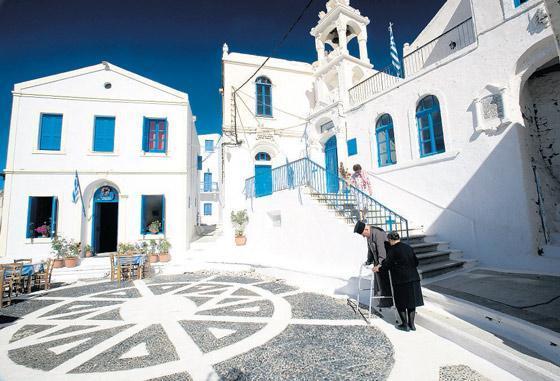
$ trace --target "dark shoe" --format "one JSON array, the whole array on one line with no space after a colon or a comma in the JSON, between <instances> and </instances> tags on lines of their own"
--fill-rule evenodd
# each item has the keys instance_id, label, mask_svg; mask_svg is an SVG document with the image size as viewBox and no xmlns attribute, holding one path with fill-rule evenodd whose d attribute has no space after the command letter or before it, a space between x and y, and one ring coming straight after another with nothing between
<instances>
[{"instance_id":1,"label":"dark shoe","mask_svg":"<svg viewBox=\"0 0 560 381\"><path fill-rule=\"evenodd\" d=\"M409 330L409 328L407 324L402 324L394 326L399 330L408 332Z\"/></svg>"},{"instance_id":2,"label":"dark shoe","mask_svg":"<svg viewBox=\"0 0 560 381\"><path fill-rule=\"evenodd\" d=\"M409 331L409 326L408 328L407 320L406 311L397 311L401 322L401 324L397 325L396 328L403 331Z\"/></svg>"},{"instance_id":3,"label":"dark shoe","mask_svg":"<svg viewBox=\"0 0 560 381\"><path fill-rule=\"evenodd\" d=\"M410 330L415 331L416 329L414 322L415 318L415 311L409 311L408 314L408 328L409 326Z\"/></svg>"}]
</instances>

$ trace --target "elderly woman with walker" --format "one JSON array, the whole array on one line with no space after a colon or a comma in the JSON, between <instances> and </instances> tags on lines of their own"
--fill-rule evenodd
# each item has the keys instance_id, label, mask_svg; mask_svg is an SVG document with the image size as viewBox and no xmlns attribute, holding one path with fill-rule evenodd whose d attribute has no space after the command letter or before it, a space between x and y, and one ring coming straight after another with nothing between
<instances>
[{"instance_id":1,"label":"elderly woman with walker","mask_svg":"<svg viewBox=\"0 0 560 381\"><path fill-rule=\"evenodd\" d=\"M395 306L396 306L401 322L396 328L403 331L416 330L414 322L416 313L416 307L424 305L423 300L420 283L420 278L417 270L418 260L412 248L408 245L400 241L400 235L396 232L390 232L387 236L390 247L387 253L387 257L379 264L373 267L374 272L390 271L392 277Z\"/></svg>"}]
</instances>

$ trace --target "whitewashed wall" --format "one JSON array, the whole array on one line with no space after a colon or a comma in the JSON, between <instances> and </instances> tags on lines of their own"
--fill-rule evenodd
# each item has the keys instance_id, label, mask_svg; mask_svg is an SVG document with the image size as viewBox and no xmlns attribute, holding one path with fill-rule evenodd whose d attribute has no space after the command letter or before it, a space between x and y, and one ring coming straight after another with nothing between
<instances>
[{"instance_id":1,"label":"whitewashed wall","mask_svg":"<svg viewBox=\"0 0 560 381\"><path fill-rule=\"evenodd\" d=\"M557 261L537 256L538 244L535 213L535 187L524 145L526 131L520 109L520 86L525 75L556 56L550 28L538 29L534 24L535 4L528 4L513 18L504 23L504 16L498 8L493 14L491 4L474 0L475 24L479 25L478 43L459 52L404 81L402 85L379 95L371 101L347 114L348 138L358 137L358 155L350 158L348 165L358 162L372 173L375 198L411 219L413 226L423 226L426 232L436 234L442 239L451 241L453 247L463 250L467 257L478 259L483 265L529 270L549 271L560 268ZM417 102L426 94L438 96L442 115L446 153L420 159L415 112ZM489 88L505 88L505 105L508 118L512 123L493 132L476 132L477 118L474 101ZM391 114L394 124L398 164L378 169L374 129L377 118L384 113ZM537 55L525 56L535 46L539 46Z\"/></svg>"},{"instance_id":2,"label":"whitewashed wall","mask_svg":"<svg viewBox=\"0 0 560 381\"><path fill-rule=\"evenodd\" d=\"M205 134L198 137L200 146L200 150L203 162L200 174L200 192L199 214L201 223L209 225L220 224L222 220L222 208L223 202L222 197L221 166L221 135L217 134ZM203 192L204 173L208 172L212 173L212 182L217 184L218 188L217 192ZM210 152L205 152L205 140L213 140L214 151ZM204 215L204 204L209 202L212 206L212 215L208 216Z\"/></svg>"},{"instance_id":3,"label":"whitewashed wall","mask_svg":"<svg viewBox=\"0 0 560 381\"><path fill-rule=\"evenodd\" d=\"M198 197L198 174L196 170L196 158L199 150L197 137L187 95L161 85L114 66L98 65L19 84L15 88L6 168L5 199L0 240L0 255L44 257L48 255L50 239L36 239L32 242L25 237L29 196L59 196L58 232L85 244L91 242L91 200L96 189L105 184L114 186L120 192L119 213L119 242L140 240L140 195L145 194L164 194L166 198L166 236L172 243L174 253L182 253L188 248L190 239L194 234ZM146 153L142 151L143 117L166 118L168 122L168 150L166 154ZM63 114L61 150L54 152L38 151L37 147L41 112ZM94 116L96 116L115 116L115 148L113 153L92 152ZM82 218L80 206L71 202L75 169L79 172L88 218ZM107 81L113 85L108 91L104 86Z\"/></svg>"}]
</instances>

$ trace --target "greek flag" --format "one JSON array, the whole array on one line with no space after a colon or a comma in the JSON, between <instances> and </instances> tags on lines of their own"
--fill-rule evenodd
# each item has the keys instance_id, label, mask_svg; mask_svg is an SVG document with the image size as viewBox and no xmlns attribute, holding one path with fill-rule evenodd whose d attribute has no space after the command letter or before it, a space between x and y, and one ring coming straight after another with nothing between
<instances>
[{"instance_id":1,"label":"greek flag","mask_svg":"<svg viewBox=\"0 0 560 381\"><path fill-rule=\"evenodd\" d=\"M394 25L391 23L389 24L390 40L390 53L392 62L392 66L395 68L396 74L399 78L402 78L401 64L399 58L399 56L394 39L392 27Z\"/></svg>"},{"instance_id":2,"label":"greek flag","mask_svg":"<svg viewBox=\"0 0 560 381\"><path fill-rule=\"evenodd\" d=\"M80 188L78 174L76 170L74 181L74 186L72 195L72 199L73 203L77 203L80 195Z\"/></svg>"}]
</instances>

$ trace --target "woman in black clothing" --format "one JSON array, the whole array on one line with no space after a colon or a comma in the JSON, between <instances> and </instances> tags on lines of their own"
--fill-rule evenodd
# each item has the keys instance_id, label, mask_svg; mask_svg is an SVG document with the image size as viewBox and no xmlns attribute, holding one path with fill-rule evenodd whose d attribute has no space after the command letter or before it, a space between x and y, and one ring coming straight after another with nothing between
<instances>
[{"instance_id":1,"label":"woman in black clothing","mask_svg":"<svg viewBox=\"0 0 560 381\"><path fill-rule=\"evenodd\" d=\"M400 242L400 235L396 232L390 232L388 236L390 248L387 254L387 258L379 265L372 269L376 272L390 270L394 289L394 297L396 306L401 320L401 324L397 326L398 329L407 331L416 329L414 323L416 307L424 305L423 300L420 283L420 278L417 270L418 260L412 248L408 245Z\"/></svg>"}]
</instances>

